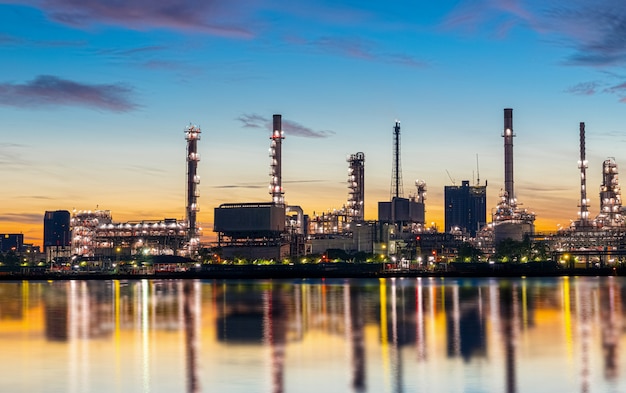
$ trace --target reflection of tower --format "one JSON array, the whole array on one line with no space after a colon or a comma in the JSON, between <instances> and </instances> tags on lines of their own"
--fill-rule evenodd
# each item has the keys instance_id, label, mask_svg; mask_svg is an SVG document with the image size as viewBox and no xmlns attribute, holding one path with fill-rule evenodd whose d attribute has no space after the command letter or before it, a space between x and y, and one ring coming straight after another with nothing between
<instances>
[{"instance_id":1,"label":"reflection of tower","mask_svg":"<svg viewBox=\"0 0 626 393\"><path fill-rule=\"evenodd\" d=\"M352 387L355 392L362 392L366 391L365 364L365 343L364 322L362 306L362 297L360 289L354 285L346 284L344 287L344 297L346 301L346 315L347 313L346 328L347 340L351 340L352 356Z\"/></svg>"},{"instance_id":2,"label":"reflection of tower","mask_svg":"<svg viewBox=\"0 0 626 393\"><path fill-rule=\"evenodd\" d=\"M364 153L358 151L358 153L350 155L347 160L349 164L348 174L348 186L349 190L348 207L348 221L364 221L364 177Z\"/></svg>"},{"instance_id":3,"label":"reflection of tower","mask_svg":"<svg viewBox=\"0 0 626 393\"><path fill-rule=\"evenodd\" d=\"M188 229L189 252L193 255L197 250L199 242L196 219L196 215L199 210L197 202L199 195L198 186L200 179L197 173L198 162L200 159L197 149L197 142L200 138L201 129L194 125L189 125L185 130L187 145L187 195L186 218Z\"/></svg>"},{"instance_id":4,"label":"reflection of tower","mask_svg":"<svg viewBox=\"0 0 626 393\"><path fill-rule=\"evenodd\" d=\"M391 198L403 198L403 189L401 169L400 152L400 122L396 120L394 128L393 164L392 173Z\"/></svg>"},{"instance_id":5,"label":"reflection of tower","mask_svg":"<svg viewBox=\"0 0 626 393\"><path fill-rule=\"evenodd\" d=\"M271 353L271 368L272 376L271 380L273 393L282 393L284 390L284 366L286 338L286 319L287 317L282 299L280 290L272 289L264 292L263 297L263 309L264 313L263 332L265 345L269 346Z\"/></svg>"},{"instance_id":6,"label":"reflection of tower","mask_svg":"<svg viewBox=\"0 0 626 393\"><path fill-rule=\"evenodd\" d=\"M185 337L185 342L187 381L187 393L195 393L201 391L198 373L198 342L197 327L200 316L197 298L199 291L197 287L198 282L189 280L185 280L183 284L184 305L183 306Z\"/></svg>"},{"instance_id":7,"label":"reflection of tower","mask_svg":"<svg viewBox=\"0 0 626 393\"><path fill-rule=\"evenodd\" d=\"M484 356L486 349L486 333L480 309L480 290L461 287L455 284L452 288L452 299L451 310L447 314L448 317L446 322L448 339L447 346L448 356L456 357L461 356L465 361L470 361L472 356Z\"/></svg>"},{"instance_id":8,"label":"reflection of tower","mask_svg":"<svg viewBox=\"0 0 626 393\"><path fill-rule=\"evenodd\" d=\"M613 380L618 377L619 366L618 362L620 334L622 330L622 313L620 289L615 280L611 276L607 289L600 292L600 302L602 345L604 356L604 374L606 379Z\"/></svg>"},{"instance_id":9,"label":"reflection of tower","mask_svg":"<svg viewBox=\"0 0 626 393\"><path fill-rule=\"evenodd\" d=\"M576 286L577 294L576 300L579 305L578 309L579 311L579 330L581 346L581 359L580 363L581 371L581 393L587 393L590 389L589 350L591 339L591 318L592 308L591 301L592 295L588 285L581 283ZM578 288L582 289L580 295L578 296Z\"/></svg>"},{"instance_id":10,"label":"reflection of tower","mask_svg":"<svg viewBox=\"0 0 626 393\"><path fill-rule=\"evenodd\" d=\"M510 284L501 287L500 293L501 297L500 307L502 318L502 334L504 341L505 350L506 390L507 393L513 393L517 391L516 380L516 342L517 338L516 325L518 311L517 308L517 296L516 289Z\"/></svg>"},{"instance_id":11,"label":"reflection of tower","mask_svg":"<svg viewBox=\"0 0 626 393\"><path fill-rule=\"evenodd\" d=\"M425 328L424 319L425 321L424 310L423 285L421 276L417 278L418 281L416 287L416 335L417 357L418 361L426 361Z\"/></svg>"},{"instance_id":12,"label":"reflection of tower","mask_svg":"<svg viewBox=\"0 0 626 393\"><path fill-rule=\"evenodd\" d=\"M272 197L272 203L279 205L284 205L284 193L282 187L282 140L285 138L282 130L282 116L276 113L273 117L273 129L269 151L270 155L271 163L270 162L271 172L270 190L269 192Z\"/></svg>"}]
</instances>

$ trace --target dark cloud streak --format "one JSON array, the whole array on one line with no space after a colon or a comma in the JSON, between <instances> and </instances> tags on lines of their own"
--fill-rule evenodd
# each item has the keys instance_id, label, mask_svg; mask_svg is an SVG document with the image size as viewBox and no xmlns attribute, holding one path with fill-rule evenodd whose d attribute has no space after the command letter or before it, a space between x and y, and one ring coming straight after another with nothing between
<instances>
[{"instance_id":1,"label":"dark cloud streak","mask_svg":"<svg viewBox=\"0 0 626 393\"><path fill-rule=\"evenodd\" d=\"M34 224L43 222L43 214L25 213L0 213L0 222L14 222Z\"/></svg>"},{"instance_id":2,"label":"dark cloud streak","mask_svg":"<svg viewBox=\"0 0 626 393\"><path fill-rule=\"evenodd\" d=\"M126 112L136 109L137 105L130 100L132 88L123 84L86 84L59 78L55 76L45 75L40 75L33 80L23 84L18 84L6 82L0 84L0 105L18 107L63 106L86 106L101 110L116 112Z\"/></svg>"},{"instance_id":3,"label":"dark cloud streak","mask_svg":"<svg viewBox=\"0 0 626 393\"><path fill-rule=\"evenodd\" d=\"M317 131L293 121L282 118L282 126L283 130L287 135L310 138L326 138L336 134L332 131ZM244 128L256 128L265 129L271 132L272 130L272 125L271 120L257 114L243 114L235 120L239 120Z\"/></svg>"}]
</instances>

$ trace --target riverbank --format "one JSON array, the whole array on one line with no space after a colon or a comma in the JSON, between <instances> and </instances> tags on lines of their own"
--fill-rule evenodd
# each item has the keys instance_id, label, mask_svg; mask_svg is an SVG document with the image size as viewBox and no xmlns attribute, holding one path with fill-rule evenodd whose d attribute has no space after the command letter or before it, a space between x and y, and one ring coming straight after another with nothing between
<instances>
[{"instance_id":1,"label":"riverbank","mask_svg":"<svg viewBox=\"0 0 626 393\"><path fill-rule=\"evenodd\" d=\"M162 271L140 270L122 272L116 271L74 271L54 272L39 270L25 270L1 273L0 280L79 280L126 279L288 279L311 278L364 278L419 277L543 277L566 276L619 276L626 275L626 269L619 267L567 268L551 263L501 264L477 263L453 263L440 265L433 269L400 269L388 264L356 263L333 263L280 265L204 265L184 271Z\"/></svg>"}]
</instances>

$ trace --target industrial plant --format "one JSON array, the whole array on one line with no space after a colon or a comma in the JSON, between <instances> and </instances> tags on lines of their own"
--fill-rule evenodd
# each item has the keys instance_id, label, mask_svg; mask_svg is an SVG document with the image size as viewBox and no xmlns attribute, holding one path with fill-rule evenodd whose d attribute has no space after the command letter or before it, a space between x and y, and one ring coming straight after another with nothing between
<instances>
[{"instance_id":1,"label":"industrial plant","mask_svg":"<svg viewBox=\"0 0 626 393\"><path fill-rule=\"evenodd\" d=\"M502 257L502 245L525 247L511 261L549 260L572 266L604 266L621 262L626 254L626 225L615 158L608 158L603 162L599 212L595 218L590 218L587 191L587 163L585 147L585 122L579 125L580 151L580 192L578 217L570 226L551 233L535 233L535 213L520 206L514 185L513 110L505 107L502 135L504 142L504 180L497 204L487 216L487 182L463 180L458 186L450 176L453 184L444 188L445 225L442 231L426 224L426 180L416 179L413 191L404 196L401 160L401 123L397 120L391 128L392 144L391 181L389 200L378 202L377 220L365 220L366 187L365 183L366 155L361 151L347 155L347 198L328 211L306 213L299 204L286 204L283 176L283 144L286 138L280 113L273 115L272 128L269 134L269 176L267 200L235 201L214 207L215 244L201 243L202 230L198 222L200 182L198 144L202 132L198 126L190 125L184 129L186 144L186 202L184 218L143 219L115 223L110 210L46 211L44 219L44 253L46 261L64 262L79 260L95 261L96 266L112 265L121 260L166 256L198 261L200 255L212 254L211 262L242 260L254 263L262 261L318 261L384 262L397 269L431 269L443 263L455 261L492 262ZM19 250L24 247L18 241L9 250Z\"/></svg>"}]
</instances>

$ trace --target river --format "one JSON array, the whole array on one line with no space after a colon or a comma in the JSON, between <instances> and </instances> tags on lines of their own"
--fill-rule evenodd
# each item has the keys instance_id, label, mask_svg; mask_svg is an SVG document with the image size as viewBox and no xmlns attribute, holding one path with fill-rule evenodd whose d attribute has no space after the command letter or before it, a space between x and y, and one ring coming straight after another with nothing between
<instances>
[{"instance_id":1,"label":"river","mask_svg":"<svg viewBox=\"0 0 626 393\"><path fill-rule=\"evenodd\" d=\"M433 278L253 280L102 280L6 281L0 283L0 391L5 392L324 392L626 392L625 306L626 278L616 277L558 277L554 278L478 279Z\"/></svg>"}]
</instances>

